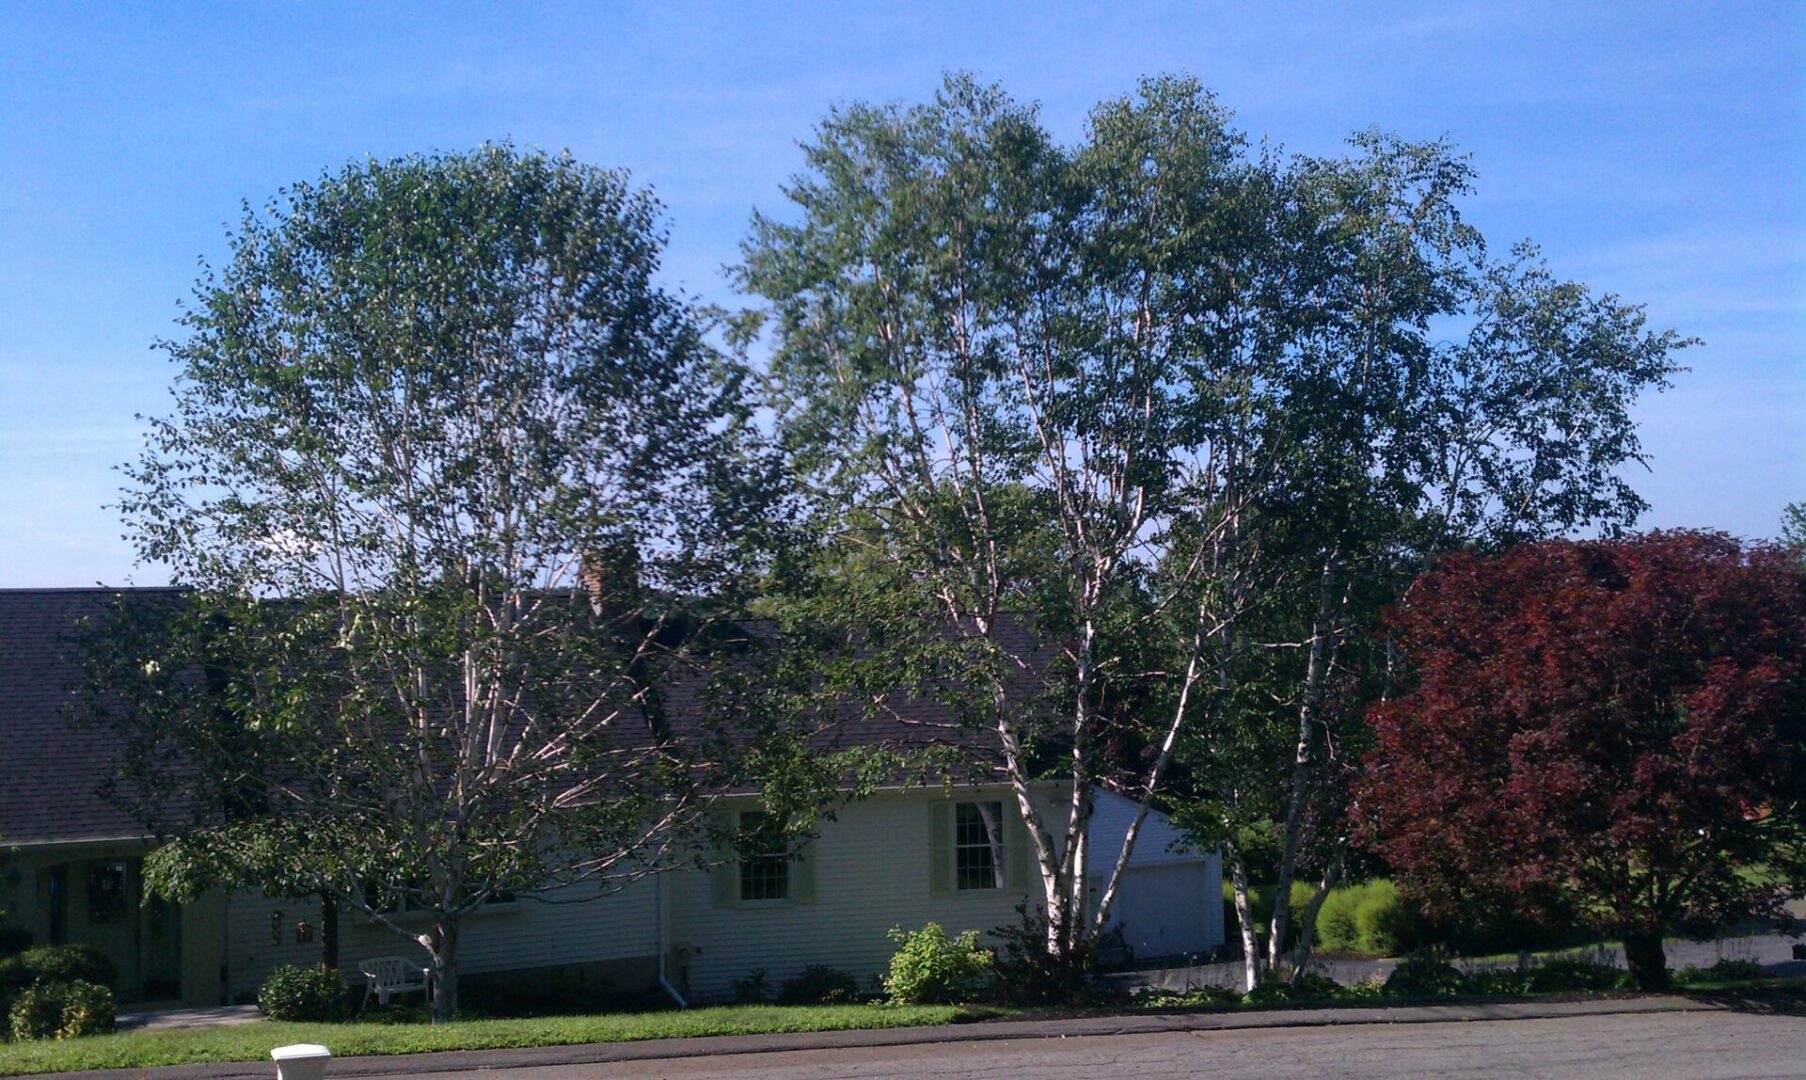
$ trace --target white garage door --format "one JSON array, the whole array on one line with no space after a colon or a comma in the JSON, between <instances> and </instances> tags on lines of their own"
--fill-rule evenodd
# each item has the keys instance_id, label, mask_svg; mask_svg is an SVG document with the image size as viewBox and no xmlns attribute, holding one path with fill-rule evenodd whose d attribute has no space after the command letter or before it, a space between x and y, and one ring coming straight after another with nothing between
<instances>
[{"instance_id":1,"label":"white garage door","mask_svg":"<svg viewBox=\"0 0 1806 1080\"><path fill-rule=\"evenodd\" d=\"M1114 922L1123 928L1125 940L1138 960L1205 952L1214 947L1210 902L1222 903L1208 894L1209 874L1203 863L1190 862L1125 869L1114 908Z\"/></svg>"}]
</instances>

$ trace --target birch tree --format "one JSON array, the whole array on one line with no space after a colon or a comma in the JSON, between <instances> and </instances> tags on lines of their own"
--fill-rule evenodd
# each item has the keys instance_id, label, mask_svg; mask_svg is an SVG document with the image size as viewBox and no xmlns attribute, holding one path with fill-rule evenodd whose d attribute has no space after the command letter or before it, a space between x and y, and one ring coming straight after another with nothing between
<instances>
[{"instance_id":1,"label":"birch tree","mask_svg":"<svg viewBox=\"0 0 1806 1080\"><path fill-rule=\"evenodd\" d=\"M662 240L657 203L621 176L562 158L490 145L472 153L356 163L243 215L226 266L201 278L182 338L165 346L178 368L172 415L152 421L146 450L128 472L122 511L142 562L163 565L188 594L150 633L101 632L92 653L116 678L103 705L135 735L132 768L196 795L181 827L192 850L229 854L279 843L282 872L278 887L317 887L423 947L434 972L436 1023L457 1009L459 937L466 917L502 897L550 900L553 887L588 882L587 897L683 860L716 793L786 753L761 753L760 711L745 675L758 646L726 621L760 549L771 471L753 448L737 363L710 346L692 308L654 282ZM664 695L681 682L703 716L673 717ZM430 930L398 915L424 911Z\"/></svg>"},{"instance_id":2,"label":"birch tree","mask_svg":"<svg viewBox=\"0 0 1806 1080\"><path fill-rule=\"evenodd\" d=\"M789 191L791 214L756 219L740 280L769 304L775 413L836 565L814 614L858 626L863 648L887 643L878 673L954 704L964 724L991 732L1035 850L1052 954L1077 956L1105 925L1141 819L1108 866L1092 862L1087 824L1094 787L1106 783L1147 805L1168 796L1175 754L1184 756L1185 788L1216 816L1199 834L1223 841L1245 924L1249 979L1294 973L1308 961L1312 913L1340 872L1344 734L1358 734L1356 699L1384 685L1386 653L1363 637L1373 611L1435 551L1455 544L1496 543L1578 528L1619 529L1642 508L1622 471L1641 460L1628 408L1640 392L1663 385L1682 339L1646 330L1638 307L1555 278L1528 245L1495 259L1460 212L1473 170L1450 146L1361 133L1345 158L1313 158L1248 147L1209 94L1191 80L1155 79L1093 111L1083 139L1064 148L1003 91L956 76L929 105L841 108L823 122ZM1238 828L1270 825L1280 888L1263 955L1246 917L1249 871L1235 845ZM1291 952L1289 885L1305 865L1319 876L1297 952ZM1057 783L1058 811L1040 811L1031 793Z\"/></svg>"},{"instance_id":3,"label":"birch tree","mask_svg":"<svg viewBox=\"0 0 1806 1080\"><path fill-rule=\"evenodd\" d=\"M1188 758L1216 789L1206 798L1225 848L1243 926L1247 981L1296 975L1309 963L1316 910L1343 867L1345 803L1365 702L1388 691L1393 652L1373 637L1377 612L1440 551L1466 546L1495 546L1583 529L1621 531L1644 509L1625 472L1643 461L1630 411L1639 394L1664 387L1684 338L1647 329L1641 308L1557 278L1527 243L1496 259L1459 210L1475 179L1469 163L1443 142L1417 144L1364 132L1344 159L1299 159L1288 164L1286 183L1298 221L1291 232L1309 239L1291 253L1307 284L1258 318L1295 328L1273 369L1277 397L1263 446L1281 459L1258 505L1260 614L1229 629L1241 649L1225 643L1221 685L1234 704ZM1263 957L1248 919L1248 876L1234 834L1252 824L1273 829L1275 900ZM1290 887L1304 864L1318 873L1308 910L1294 914Z\"/></svg>"},{"instance_id":4,"label":"birch tree","mask_svg":"<svg viewBox=\"0 0 1806 1080\"><path fill-rule=\"evenodd\" d=\"M881 659L883 675L954 704L963 721L994 738L1038 867L1050 954L1080 962L1103 927L1143 818L1138 815L1123 850L1094 863L1089 828L1096 785L1110 782L1145 801L1161 788L1178 730L1198 713L1205 667L1196 655L1163 672L1126 671L1130 644L1156 624L1165 605L1148 591L1150 571L1166 560L1183 507L1209 504L1189 538L1206 543L1235 518L1220 480L1234 448L1219 444L1231 400L1249 384L1223 368L1238 353L1212 343L1232 320L1242 256L1226 256L1221 235L1258 234L1266 163L1248 158L1225 113L1195 82L1157 79L1093 112L1086 141L1071 150L1055 145L1029 109L968 78L950 78L933 103L913 108L853 106L831 114L806 150L807 169L788 190L796 221L760 216L746 245L741 283L768 302L775 329L771 373L780 432L811 495L836 572L825 614L845 621ZM1160 718L1111 688L1151 678L1169 689ZM1216 610L1206 603L1189 609L1200 652ZM1035 799L1044 784L1061 792L1051 812ZM1177 575L1182 585L1209 568L1194 559ZM1144 760L1124 760L1126 741L1149 747Z\"/></svg>"}]
</instances>

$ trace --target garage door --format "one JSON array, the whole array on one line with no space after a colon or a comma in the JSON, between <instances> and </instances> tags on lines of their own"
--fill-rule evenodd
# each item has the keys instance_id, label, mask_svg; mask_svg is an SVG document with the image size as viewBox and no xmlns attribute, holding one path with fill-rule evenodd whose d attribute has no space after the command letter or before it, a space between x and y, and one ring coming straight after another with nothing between
<instances>
[{"instance_id":1,"label":"garage door","mask_svg":"<svg viewBox=\"0 0 1806 1080\"><path fill-rule=\"evenodd\" d=\"M1206 894L1210 876L1204 864L1193 862L1126 869L1114 907L1114 922L1122 927L1125 940L1138 960L1205 952L1213 948L1209 902L1214 899Z\"/></svg>"}]
</instances>

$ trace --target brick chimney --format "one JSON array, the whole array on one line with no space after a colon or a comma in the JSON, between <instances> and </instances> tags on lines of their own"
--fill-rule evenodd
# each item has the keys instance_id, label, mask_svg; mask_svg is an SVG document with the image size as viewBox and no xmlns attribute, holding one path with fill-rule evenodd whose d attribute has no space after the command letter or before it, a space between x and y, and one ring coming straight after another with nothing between
<instances>
[{"instance_id":1,"label":"brick chimney","mask_svg":"<svg viewBox=\"0 0 1806 1080\"><path fill-rule=\"evenodd\" d=\"M635 609L638 603L640 561L636 547L628 541L615 541L593 547L581 556L579 575L582 587L587 594L592 611L596 615L619 616Z\"/></svg>"}]
</instances>

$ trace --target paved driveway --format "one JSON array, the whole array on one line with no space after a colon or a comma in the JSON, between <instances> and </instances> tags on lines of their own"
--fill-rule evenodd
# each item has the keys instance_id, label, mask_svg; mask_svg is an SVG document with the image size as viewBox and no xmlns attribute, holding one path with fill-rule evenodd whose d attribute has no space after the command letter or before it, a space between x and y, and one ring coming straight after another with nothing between
<instances>
[{"instance_id":1,"label":"paved driveway","mask_svg":"<svg viewBox=\"0 0 1806 1080\"><path fill-rule=\"evenodd\" d=\"M1800 1078L1806 1075L1806 1017L1712 1011L1531 1020L1266 1030L1201 1031L814 1050L666 1060L648 1060L434 1075L446 1078L510 1077L516 1080L570 1080L613 1077L668 1078L895 1078L930 1076L978 1078L1133 1077L1137 1080L1221 1075L1278 1080L1290 1078L1474 1077L1627 1078Z\"/></svg>"},{"instance_id":2,"label":"paved driveway","mask_svg":"<svg viewBox=\"0 0 1806 1080\"><path fill-rule=\"evenodd\" d=\"M1764 927L1746 933L1703 942L1671 938L1664 943L1668 967L1675 972L1689 966L1708 967L1722 959L1750 960L1762 965L1775 975L1806 976L1806 961L1793 960L1792 948L1802 940ZM1242 965L1236 961L1125 972L1104 976L1104 981L1128 993L1148 984L1176 989L1202 985L1241 986ZM1389 974L1398 961L1317 957L1311 968L1348 986ZM1572 950L1590 955L1620 967L1625 966L1621 948ZM1497 960L1492 966L1515 967L1515 960ZM1471 961L1457 961L1457 966L1470 967L1483 966ZM1806 901L1789 907L1806 908ZM1806 910L1797 915L1806 920Z\"/></svg>"}]
</instances>

